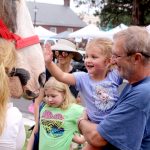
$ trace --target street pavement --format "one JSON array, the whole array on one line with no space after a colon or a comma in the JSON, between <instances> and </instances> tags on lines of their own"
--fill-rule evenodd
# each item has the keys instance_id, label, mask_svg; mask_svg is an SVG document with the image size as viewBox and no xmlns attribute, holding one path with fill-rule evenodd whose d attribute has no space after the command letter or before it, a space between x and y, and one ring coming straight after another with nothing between
<instances>
[{"instance_id":1,"label":"street pavement","mask_svg":"<svg viewBox=\"0 0 150 150\"><path fill-rule=\"evenodd\" d=\"M35 123L33 115L25 114L23 112L23 117L24 125L26 125L32 127Z\"/></svg>"},{"instance_id":2,"label":"street pavement","mask_svg":"<svg viewBox=\"0 0 150 150\"><path fill-rule=\"evenodd\" d=\"M29 112L28 109L29 106L31 106L29 105L33 103L32 100L27 100L23 98L19 98L21 99L13 99L12 101L14 106L18 108L20 108L18 109L22 112L24 124L29 126L33 126L35 124L34 119L33 113Z\"/></svg>"}]
</instances>

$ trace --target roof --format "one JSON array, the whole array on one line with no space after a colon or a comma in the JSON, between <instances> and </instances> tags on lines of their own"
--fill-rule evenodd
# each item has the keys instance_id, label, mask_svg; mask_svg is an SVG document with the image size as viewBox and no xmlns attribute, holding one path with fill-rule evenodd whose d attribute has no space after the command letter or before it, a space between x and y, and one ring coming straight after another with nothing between
<instances>
[{"instance_id":1,"label":"roof","mask_svg":"<svg viewBox=\"0 0 150 150\"><path fill-rule=\"evenodd\" d=\"M86 25L86 23L81 20L73 10L70 9L70 7L67 7L63 5L59 5L43 3L37 3L36 1L36 6L37 10L36 15L36 23L40 25L44 25L61 26L78 27L85 27ZM34 2L27 2L27 5L29 9L31 15L33 21L35 17L35 7Z\"/></svg>"}]
</instances>

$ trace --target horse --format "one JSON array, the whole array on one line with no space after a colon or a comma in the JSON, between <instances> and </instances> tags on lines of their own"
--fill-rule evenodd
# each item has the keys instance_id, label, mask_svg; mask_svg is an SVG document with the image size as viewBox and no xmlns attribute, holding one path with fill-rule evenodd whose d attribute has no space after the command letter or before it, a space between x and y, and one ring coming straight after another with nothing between
<instances>
[{"instance_id":1,"label":"horse","mask_svg":"<svg viewBox=\"0 0 150 150\"><path fill-rule=\"evenodd\" d=\"M15 75L19 74L20 78L25 76L26 75L28 76L26 77L28 81L22 82L24 94L22 95L27 99L33 99L37 97L39 92L38 93L41 84L39 82L39 78L40 80L42 76L43 78L43 74L45 71L45 65L44 61L43 52L38 39L36 35L35 34L34 28L30 14L26 4L26 0L2 0L0 7L0 38L7 38L13 42L14 42L16 46L17 56L17 62L16 67L13 72L12 74ZM6 33L2 32L6 31ZM5 35L9 35L7 36L5 37Z\"/></svg>"}]
</instances>

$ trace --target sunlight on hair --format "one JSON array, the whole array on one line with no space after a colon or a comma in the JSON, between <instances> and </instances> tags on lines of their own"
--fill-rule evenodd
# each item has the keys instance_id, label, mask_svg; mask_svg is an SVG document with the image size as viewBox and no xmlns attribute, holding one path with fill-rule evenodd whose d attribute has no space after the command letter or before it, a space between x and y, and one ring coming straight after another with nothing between
<instances>
[{"instance_id":1,"label":"sunlight on hair","mask_svg":"<svg viewBox=\"0 0 150 150\"><path fill-rule=\"evenodd\" d=\"M7 107L8 100L10 96L9 84L8 81L9 83L8 77L6 71L6 67L10 72L11 70L15 65L16 63L16 51L14 46L13 43L10 42L3 39L0 39L0 73L1 71L0 76L0 107L0 136L2 133L4 128L4 124L6 115Z\"/></svg>"}]
</instances>

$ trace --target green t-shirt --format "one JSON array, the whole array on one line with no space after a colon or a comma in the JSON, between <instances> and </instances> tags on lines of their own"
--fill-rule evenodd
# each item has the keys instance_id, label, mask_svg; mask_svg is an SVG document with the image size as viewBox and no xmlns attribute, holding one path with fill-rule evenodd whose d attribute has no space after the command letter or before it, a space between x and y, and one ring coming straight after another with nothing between
<instances>
[{"instance_id":1,"label":"green t-shirt","mask_svg":"<svg viewBox=\"0 0 150 150\"><path fill-rule=\"evenodd\" d=\"M40 113L40 125L39 150L69 150L70 148L70 147L74 133L78 131L77 123L77 119L80 117L83 112L83 107L77 104L72 104L68 109L64 110L63 110L59 108L53 108L46 105L43 107Z\"/></svg>"}]
</instances>

